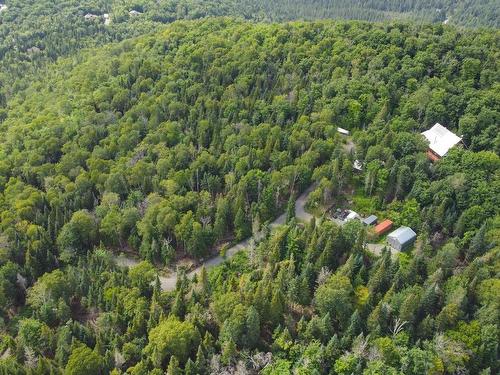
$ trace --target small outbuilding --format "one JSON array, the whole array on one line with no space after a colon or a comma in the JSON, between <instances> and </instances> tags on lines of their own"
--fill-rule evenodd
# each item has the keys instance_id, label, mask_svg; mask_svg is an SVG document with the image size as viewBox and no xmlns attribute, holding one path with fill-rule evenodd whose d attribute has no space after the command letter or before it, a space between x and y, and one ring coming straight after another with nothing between
<instances>
[{"instance_id":1,"label":"small outbuilding","mask_svg":"<svg viewBox=\"0 0 500 375\"><path fill-rule=\"evenodd\" d=\"M373 215L371 215L367 217L362 221L364 225L371 226L376 224L378 219L377 216Z\"/></svg>"},{"instance_id":2,"label":"small outbuilding","mask_svg":"<svg viewBox=\"0 0 500 375\"><path fill-rule=\"evenodd\" d=\"M25 51L29 54L36 54L41 52L40 48L39 48L35 46L29 48Z\"/></svg>"},{"instance_id":3,"label":"small outbuilding","mask_svg":"<svg viewBox=\"0 0 500 375\"><path fill-rule=\"evenodd\" d=\"M359 221L360 217L359 214L354 211L350 210L348 215L346 217L344 221L346 221L346 222L351 220L358 219Z\"/></svg>"},{"instance_id":4,"label":"small outbuilding","mask_svg":"<svg viewBox=\"0 0 500 375\"><path fill-rule=\"evenodd\" d=\"M84 17L86 21L87 20L94 20L99 18L101 17L95 14L89 13L87 13L87 15L86 13Z\"/></svg>"},{"instance_id":5,"label":"small outbuilding","mask_svg":"<svg viewBox=\"0 0 500 375\"><path fill-rule=\"evenodd\" d=\"M353 168L358 171L362 171L363 169L363 165L359 160L355 160L353 163Z\"/></svg>"},{"instance_id":6,"label":"small outbuilding","mask_svg":"<svg viewBox=\"0 0 500 375\"><path fill-rule=\"evenodd\" d=\"M349 131L343 128L339 127L338 126L337 130L340 134L347 135L351 134L350 133Z\"/></svg>"},{"instance_id":7,"label":"small outbuilding","mask_svg":"<svg viewBox=\"0 0 500 375\"><path fill-rule=\"evenodd\" d=\"M382 235L389 231L392 227L393 226L393 222L390 220L387 219L375 226L374 230L377 235Z\"/></svg>"},{"instance_id":8,"label":"small outbuilding","mask_svg":"<svg viewBox=\"0 0 500 375\"><path fill-rule=\"evenodd\" d=\"M411 228L407 227L401 227L396 230L392 232L387 236L387 240L390 246L399 251L405 250L411 246L415 241L417 236L415 232Z\"/></svg>"}]
</instances>

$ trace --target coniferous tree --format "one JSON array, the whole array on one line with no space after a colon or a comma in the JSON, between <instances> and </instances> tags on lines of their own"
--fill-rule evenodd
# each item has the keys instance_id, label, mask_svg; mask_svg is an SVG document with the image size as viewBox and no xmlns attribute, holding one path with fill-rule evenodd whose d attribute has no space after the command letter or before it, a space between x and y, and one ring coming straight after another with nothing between
<instances>
[{"instance_id":1,"label":"coniferous tree","mask_svg":"<svg viewBox=\"0 0 500 375\"><path fill-rule=\"evenodd\" d=\"M246 345L249 349L253 349L258 343L260 338L260 318L256 309L253 306L248 309L246 319Z\"/></svg>"},{"instance_id":2,"label":"coniferous tree","mask_svg":"<svg viewBox=\"0 0 500 375\"><path fill-rule=\"evenodd\" d=\"M197 350L195 363L195 367L200 374L202 374L206 373L206 361L202 346L200 343Z\"/></svg>"},{"instance_id":3,"label":"coniferous tree","mask_svg":"<svg viewBox=\"0 0 500 375\"><path fill-rule=\"evenodd\" d=\"M237 354L237 350L236 345L232 339L227 340L222 346L222 353L221 358L222 362L226 365L231 365L235 359Z\"/></svg>"},{"instance_id":4,"label":"coniferous tree","mask_svg":"<svg viewBox=\"0 0 500 375\"><path fill-rule=\"evenodd\" d=\"M486 249L487 245L485 237L486 229L486 223L481 226L481 228L477 232L473 238L466 252L466 256L469 261L473 259L474 257L482 255Z\"/></svg>"},{"instance_id":5,"label":"coniferous tree","mask_svg":"<svg viewBox=\"0 0 500 375\"><path fill-rule=\"evenodd\" d=\"M186 305L184 297L181 291L179 291L176 295L174 302L172 306L172 313L176 316L180 318L183 318L186 312Z\"/></svg>"},{"instance_id":6,"label":"coniferous tree","mask_svg":"<svg viewBox=\"0 0 500 375\"><path fill-rule=\"evenodd\" d=\"M194 362L189 358L187 362L186 363L184 370L184 375L194 375L198 374L198 371Z\"/></svg>"},{"instance_id":7,"label":"coniferous tree","mask_svg":"<svg viewBox=\"0 0 500 375\"><path fill-rule=\"evenodd\" d=\"M288 223L290 223L295 217L295 198L293 194L291 194L287 204L286 211L286 218L285 222Z\"/></svg>"},{"instance_id":8,"label":"coniferous tree","mask_svg":"<svg viewBox=\"0 0 500 375\"><path fill-rule=\"evenodd\" d=\"M181 375L182 373L182 371L179 366L179 362L175 356L171 356L167 370L167 375Z\"/></svg>"}]
</instances>

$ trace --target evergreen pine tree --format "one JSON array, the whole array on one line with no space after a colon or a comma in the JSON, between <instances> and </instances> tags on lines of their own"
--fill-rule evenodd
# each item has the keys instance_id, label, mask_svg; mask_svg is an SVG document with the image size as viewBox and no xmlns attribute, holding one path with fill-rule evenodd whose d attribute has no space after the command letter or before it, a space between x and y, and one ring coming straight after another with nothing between
<instances>
[{"instance_id":1,"label":"evergreen pine tree","mask_svg":"<svg viewBox=\"0 0 500 375\"><path fill-rule=\"evenodd\" d=\"M346 332L346 335L351 337L352 338L358 336L361 332L362 334L363 326L360 314L359 314L358 310L356 310L351 317L349 326Z\"/></svg>"},{"instance_id":2,"label":"evergreen pine tree","mask_svg":"<svg viewBox=\"0 0 500 375\"><path fill-rule=\"evenodd\" d=\"M270 308L270 313L269 317L272 324L275 325L279 324L282 321L284 312L284 299L281 290L277 289L273 292Z\"/></svg>"},{"instance_id":3,"label":"evergreen pine tree","mask_svg":"<svg viewBox=\"0 0 500 375\"><path fill-rule=\"evenodd\" d=\"M198 371L194 362L193 362L190 357L186 363L184 370L184 375L198 375L199 372Z\"/></svg>"},{"instance_id":4,"label":"evergreen pine tree","mask_svg":"<svg viewBox=\"0 0 500 375\"><path fill-rule=\"evenodd\" d=\"M287 203L286 216L286 223L289 224L291 223L294 218L295 220L295 199L293 194L291 194Z\"/></svg>"},{"instance_id":5,"label":"evergreen pine tree","mask_svg":"<svg viewBox=\"0 0 500 375\"><path fill-rule=\"evenodd\" d=\"M203 350L206 355L206 358L210 358L214 353L214 339L210 332L206 331L205 334L202 344L203 344Z\"/></svg>"},{"instance_id":6,"label":"evergreen pine tree","mask_svg":"<svg viewBox=\"0 0 500 375\"><path fill-rule=\"evenodd\" d=\"M178 293L177 291L176 297L172 306L172 313L178 317L183 318L186 312L186 307L183 295L182 294L180 290Z\"/></svg>"},{"instance_id":7,"label":"evergreen pine tree","mask_svg":"<svg viewBox=\"0 0 500 375\"><path fill-rule=\"evenodd\" d=\"M161 290L161 283L158 275L156 275L155 282L153 289L153 291L152 300L157 302L160 300Z\"/></svg>"},{"instance_id":8,"label":"evergreen pine tree","mask_svg":"<svg viewBox=\"0 0 500 375\"><path fill-rule=\"evenodd\" d=\"M473 260L476 257L482 255L485 251L487 247L485 236L486 234L486 223L481 226L481 227L474 236L471 241L469 247L466 252L466 259L469 261Z\"/></svg>"},{"instance_id":9,"label":"evergreen pine tree","mask_svg":"<svg viewBox=\"0 0 500 375\"><path fill-rule=\"evenodd\" d=\"M247 217L243 208L239 207L234 221L235 227L236 239L241 240L247 238L251 233L251 228Z\"/></svg>"},{"instance_id":10,"label":"evergreen pine tree","mask_svg":"<svg viewBox=\"0 0 500 375\"><path fill-rule=\"evenodd\" d=\"M207 271L205 267L202 267L200 274L199 282L200 288L200 293L202 297L202 301L208 298L210 293L210 284Z\"/></svg>"},{"instance_id":11,"label":"evergreen pine tree","mask_svg":"<svg viewBox=\"0 0 500 375\"><path fill-rule=\"evenodd\" d=\"M341 357L342 351L340 341L336 333L331 338L326 346L325 351L325 363L328 365L333 366L333 365L337 359Z\"/></svg>"},{"instance_id":12,"label":"evergreen pine tree","mask_svg":"<svg viewBox=\"0 0 500 375\"><path fill-rule=\"evenodd\" d=\"M232 364L233 363L235 359L237 354L237 350L236 345L232 339L227 340L222 346L222 352L221 359L222 363L228 366Z\"/></svg>"},{"instance_id":13,"label":"evergreen pine tree","mask_svg":"<svg viewBox=\"0 0 500 375\"><path fill-rule=\"evenodd\" d=\"M258 343L260 336L260 318L256 309L252 306L247 310L246 323L246 345L249 349L253 349Z\"/></svg>"},{"instance_id":14,"label":"evergreen pine tree","mask_svg":"<svg viewBox=\"0 0 500 375\"><path fill-rule=\"evenodd\" d=\"M182 375L182 372L179 366L179 362L175 356L171 356L170 359L170 361L167 370L167 375Z\"/></svg>"},{"instance_id":15,"label":"evergreen pine tree","mask_svg":"<svg viewBox=\"0 0 500 375\"><path fill-rule=\"evenodd\" d=\"M203 351L201 343L198 347L197 353L196 355L195 366L199 373L199 374L203 374L206 373L206 360Z\"/></svg>"}]
</instances>

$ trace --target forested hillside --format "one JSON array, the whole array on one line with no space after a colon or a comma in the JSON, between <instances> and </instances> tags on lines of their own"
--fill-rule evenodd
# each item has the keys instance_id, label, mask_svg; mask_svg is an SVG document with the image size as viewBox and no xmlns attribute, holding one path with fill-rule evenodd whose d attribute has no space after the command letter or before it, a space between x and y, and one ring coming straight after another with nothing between
<instances>
[{"instance_id":1,"label":"forested hillside","mask_svg":"<svg viewBox=\"0 0 500 375\"><path fill-rule=\"evenodd\" d=\"M197 19L209 16L230 16L259 21L275 21L332 19L356 19L372 21L397 20L413 20L419 22L444 22L471 27L499 27L500 17L498 3L494 0L458 2L454 0L404 1L356 0L282 0L268 1L250 0L114 0L110 1L96 0L69 0L65 1L29 0L5 0L5 6L0 12L0 108L4 106L7 99L14 93L45 73L43 67L61 56L69 56L84 48L90 48L155 31L164 25L179 19Z\"/></svg>"},{"instance_id":2,"label":"forested hillside","mask_svg":"<svg viewBox=\"0 0 500 375\"><path fill-rule=\"evenodd\" d=\"M36 82L12 96L0 116L0 374L197 374L415 374L498 374L500 190L499 81L499 31L459 30L441 25L381 24L338 22L259 24L221 18L177 22L152 34L99 48L58 62ZM341 227L326 219L302 223L293 218L293 198L316 181L320 199L346 193L346 187L361 186L374 208L394 216L397 223L411 226L419 235L416 246L407 253L374 255L365 249L366 231L357 220ZM266 235L255 250L240 253L226 264L189 280L181 270L175 291L161 292L157 272L185 257L194 261L210 256L224 244L248 237L262 228ZM419 133L438 121L462 136L465 143L434 164L426 158L426 143ZM112 255L121 251L145 260L131 269L117 267ZM350 154L337 132L338 125L352 131L355 149ZM287 210L287 223L272 231L265 224ZM363 172L352 172L354 158L365 165Z\"/></svg>"}]
</instances>

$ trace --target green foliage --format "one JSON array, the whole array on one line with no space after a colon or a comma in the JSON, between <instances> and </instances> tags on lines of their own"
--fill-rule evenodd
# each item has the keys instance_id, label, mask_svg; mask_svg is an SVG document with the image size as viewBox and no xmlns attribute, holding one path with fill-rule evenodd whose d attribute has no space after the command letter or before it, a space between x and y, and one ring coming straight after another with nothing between
<instances>
[{"instance_id":1,"label":"green foliage","mask_svg":"<svg viewBox=\"0 0 500 375\"><path fill-rule=\"evenodd\" d=\"M20 270L18 265L10 261L8 261L0 267L0 311L5 314L7 309L15 305L19 293L18 286L16 285L17 279L17 275Z\"/></svg>"},{"instance_id":2,"label":"green foliage","mask_svg":"<svg viewBox=\"0 0 500 375\"><path fill-rule=\"evenodd\" d=\"M346 354L340 358L336 361L335 362L334 368L336 373L340 375L346 375L354 373L356 369L360 359L355 355L353 354Z\"/></svg>"},{"instance_id":3,"label":"green foliage","mask_svg":"<svg viewBox=\"0 0 500 375\"><path fill-rule=\"evenodd\" d=\"M52 345L52 333L49 327L40 321L33 319L25 319L20 321L18 335L19 343L23 348L30 349L37 354L45 354L50 352Z\"/></svg>"},{"instance_id":4,"label":"green foliage","mask_svg":"<svg viewBox=\"0 0 500 375\"><path fill-rule=\"evenodd\" d=\"M246 18L266 20L339 15L375 19L405 15L441 21L451 8L443 1L435 18L427 10L432 3L352 2L348 13L330 2L277 2L148 1L133 2L68 2L51 4L13 1L0 17L1 100L0 129L0 373L81 373L192 374L250 371L268 374L351 374L498 373L498 301L499 230L498 83L498 31L457 29L440 25L404 23L329 22L255 23L226 18L176 22L160 29L159 25L180 18L199 18L214 14L244 14ZM352 188L357 192L353 203L367 212L375 211L419 232L415 250L399 256L371 254L365 245L365 227L355 220L340 227L326 217L304 224L296 222L294 198L316 181L310 202L314 209L336 202L349 204ZM158 268L184 258L201 262L222 245L247 238L257 233L256 246L215 267L195 275L179 266L176 290L161 291ZM463 137L464 143L433 164L426 157L427 144L419 133L439 121ZM140 257L139 264L125 271L104 247ZM104 26L99 19L82 21L84 14L110 12L113 23ZM42 40L44 48L27 62L27 47ZM354 144L344 142L335 129L339 126L350 129ZM111 42L105 46L75 54L75 49ZM284 226L268 225L285 211ZM57 48L58 33L68 33L64 44ZM362 163L363 171L351 171L355 159ZM57 56L72 56L48 66ZM129 15L131 8L143 15Z\"/></svg>"},{"instance_id":5,"label":"green foliage","mask_svg":"<svg viewBox=\"0 0 500 375\"><path fill-rule=\"evenodd\" d=\"M57 242L61 255L61 259L68 262L74 260L78 255L83 255L96 244L97 234L97 226L94 219L91 214L83 210L82 211L78 211L73 214L70 221L63 226L57 238Z\"/></svg>"},{"instance_id":6,"label":"green foliage","mask_svg":"<svg viewBox=\"0 0 500 375\"><path fill-rule=\"evenodd\" d=\"M77 345L72 351L65 369L64 373L70 375L82 375L86 374L93 375L100 375L105 373L104 361L102 357L84 345Z\"/></svg>"},{"instance_id":7,"label":"green foliage","mask_svg":"<svg viewBox=\"0 0 500 375\"><path fill-rule=\"evenodd\" d=\"M341 328L347 328L348 320L353 311L353 297L354 293L350 281L347 277L339 275L333 275L322 285L317 289L314 297L315 305L321 315L330 314L331 318L340 325Z\"/></svg>"},{"instance_id":8,"label":"green foliage","mask_svg":"<svg viewBox=\"0 0 500 375\"><path fill-rule=\"evenodd\" d=\"M278 359L277 361L272 364L272 366L269 366L264 369L261 373L264 375L290 375L293 373L290 371L291 365L290 361L289 361L282 359Z\"/></svg>"},{"instance_id":9,"label":"green foliage","mask_svg":"<svg viewBox=\"0 0 500 375\"><path fill-rule=\"evenodd\" d=\"M132 286L136 287L141 290L143 294L150 290L152 284L156 277L156 273L154 267L150 263L146 261L142 261L137 265L130 269L129 274L130 279L132 284Z\"/></svg>"},{"instance_id":10,"label":"green foliage","mask_svg":"<svg viewBox=\"0 0 500 375\"><path fill-rule=\"evenodd\" d=\"M160 368L166 365L166 361L172 356L176 357L180 363L185 363L197 348L200 341L200 334L194 325L188 321L182 322L174 317L171 317L161 322L149 332L149 342L145 349L145 354L149 356L156 367Z\"/></svg>"},{"instance_id":11,"label":"green foliage","mask_svg":"<svg viewBox=\"0 0 500 375\"><path fill-rule=\"evenodd\" d=\"M60 270L55 270L40 277L30 290L28 291L27 302L35 309L39 309L50 300L55 301L59 300L61 297L63 300L69 298L69 289L68 280L64 273Z\"/></svg>"}]
</instances>

